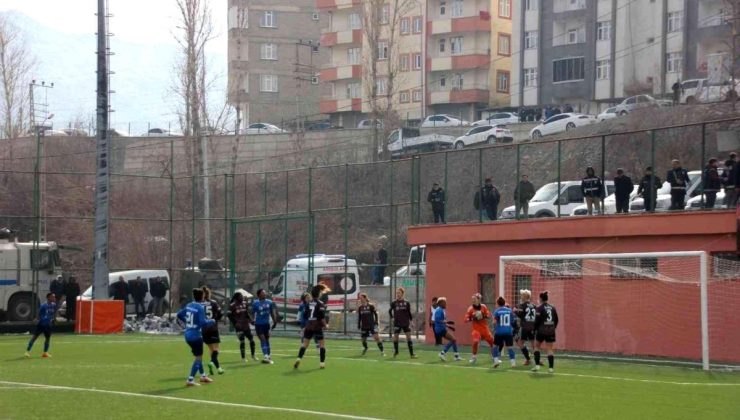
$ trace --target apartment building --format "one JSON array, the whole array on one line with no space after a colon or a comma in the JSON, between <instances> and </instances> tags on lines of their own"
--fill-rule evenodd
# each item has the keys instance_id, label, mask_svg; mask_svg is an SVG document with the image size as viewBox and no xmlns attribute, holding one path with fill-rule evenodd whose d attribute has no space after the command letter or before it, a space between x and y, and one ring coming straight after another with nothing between
<instances>
[{"instance_id":1,"label":"apartment building","mask_svg":"<svg viewBox=\"0 0 740 420\"><path fill-rule=\"evenodd\" d=\"M513 15L511 106L544 106L554 104L570 104L584 112L597 112L625 97L640 93L648 93L656 96L669 95L675 81L711 76L719 78L717 71L728 62L730 31L726 24L726 3L722 0L523 0L516 3Z\"/></svg>"},{"instance_id":2,"label":"apartment building","mask_svg":"<svg viewBox=\"0 0 740 420\"><path fill-rule=\"evenodd\" d=\"M308 117L316 118L322 87L319 83L318 72L328 60L327 52L319 48L321 29L329 24L328 14L317 9L315 0L228 0L228 103L239 110L242 128L256 122L291 125Z\"/></svg>"},{"instance_id":3,"label":"apartment building","mask_svg":"<svg viewBox=\"0 0 740 420\"><path fill-rule=\"evenodd\" d=\"M389 98L401 119L420 119L430 114L447 113L467 119L477 119L482 111L492 106L509 105L512 0L414 0L405 2L400 19L389 19L397 22L395 45L391 46L389 56L384 55L387 46L382 39L378 46L380 60L398 60L399 73L395 81L397 87ZM328 95L321 100L321 112L331 115L333 120L346 127L363 118L367 118L371 111L370 90L367 60L370 44L363 26L363 14L367 12L368 3L360 0L317 0L317 7L329 14L330 25L322 34L321 45L329 50L330 61L321 72L321 82L330 85ZM378 92L384 93L383 74L378 75ZM391 31L381 18L378 23L386 35ZM389 2L383 14L394 15Z\"/></svg>"}]
</instances>

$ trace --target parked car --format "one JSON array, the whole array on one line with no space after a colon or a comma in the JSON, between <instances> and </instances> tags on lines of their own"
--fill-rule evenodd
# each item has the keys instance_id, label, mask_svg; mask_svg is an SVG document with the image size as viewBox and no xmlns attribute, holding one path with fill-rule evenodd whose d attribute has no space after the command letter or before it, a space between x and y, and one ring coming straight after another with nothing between
<instances>
[{"instance_id":1,"label":"parked car","mask_svg":"<svg viewBox=\"0 0 740 420\"><path fill-rule=\"evenodd\" d=\"M68 136L68 135L65 131L61 130L54 129L48 128L50 129L44 129L42 132L43 136L48 137L54 136L57 137L61 137Z\"/></svg>"},{"instance_id":2,"label":"parked car","mask_svg":"<svg viewBox=\"0 0 740 420\"><path fill-rule=\"evenodd\" d=\"M650 107L664 107L673 105L671 100L659 100L649 95L642 94L644 95L638 95L626 98L617 106L615 112L619 115L626 115L635 110Z\"/></svg>"},{"instance_id":3,"label":"parked car","mask_svg":"<svg viewBox=\"0 0 740 420\"><path fill-rule=\"evenodd\" d=\"M561 181L559 190L557 182L547 184L539 188L529 203L529 208L528 213L530 217L555 217L558 213L558 205L561 216L569 216L577 206L584 204L584 197L581 188L581 181ZM501 219L511 219L515 218L515 206L511 206L504 209L501 215ZM604 181L607 196L613 194L615 189L613 181Z\"/></svg>"},{"instance_id":4,"label":"parked car","mask_svg":"<svg viewBox=\"0 0 740 420\"><path fill-rule=\"evenodd\" d=\"M373 129L373 122L374 120L370 119L364 119L366 120L361 120L357 125L358 130L359 129ZM379 120L375 120L375 121L375 125L379 128L383 128L383 121Z\"/></svg>"},{"instance_id":5,"label":"parked car","mask_svg":"<svg viewBox=\"0 0 740 420\"><path fill-rule=\"evenodd\" d=\"M309 124L306 128L307 131L322 131L334 129L341 129L344 127L338 126L337 126L328 121L324 121L320 122L316 122Z\"/></svg>"},{"instance_id":6,"label":"parked car","mask_svg":"<svg viewBox=\"0 0 740 420\"><path fill-rule=\"evenodd\" d=\"M416 128L403 128L395 130L389 135L388 142L388 148L392 158L401 157L424 152L439 150L443 150L451 148L455 140L454 136L435 134L437 133L421 135L420 130ZM382 147L377 152L382 154Z\"/></svg>"},{"instance_id":7,"label":"parked car","mask_svg":"<svg viewBox=\"0 0 740 420\"><path fill-rule=\"evenodd\" d=\"M576 113L563 113L553 116L534 128L530 132L530 138L535 140L544 136L562 133L576 128L594 123L597 121L594 116Z\"/></svg>"},{"instance_id":8,"label":"parked car","mask_svg":"<svg viewBox=\"0 0 740 420\"><path fill-rule=\"evenodd\" d=\"M611 194L604 199L604 214L616 214L616 199L615 194ZM586 203L573 209L570 216L581 216L588 214ZM631 193L630 194L630 202L637 197L637 192L640 185L634 185Z\"/></svg>"},{"instance_id":9,"label":"parked car","mask_svg":"<svg viewBox=\"0 0 740 420\"><path fill-rule=\"evenodd\" d=\"M681 92L680 103L687 104L691 104L696 103L696 95L699 85L705 83L706 79L689 79L691 80L686 80L681 83Z\"/></svg>"},{"instance_id":10,"label":"parked car","mask_svg":"<svg viewBox=\"0 0 740 420\"><path fill-rule=\"evenodd\" d=\"M472 123L472 126L490 125L511 124L515 124L520 122L520 118L517 113L509 112L504 112L500 113L493 113L488 117Z\"/></svg>"},{"instance_id":11,"label":"parked car","mask_svg":"<svg viewBox=\"0 0 740 420\"><path fill-rule=\"evenodd\" d=\"M618 116L616 112L617 107L610 107L599 114L596 118L599 122L603 122L607 120L615 118Z\"/></svg>"},{"instance_id":12,"label":"parked car","mask_svg":"<svg viewBox=\"0 0 740 420\"><path fill-rule=\"evenodd\" d=\"M126 132L122 130L114 129L109 129L108 134L109 132L109 137L129 137L129 134Z\"/></svg>"},{"instance_id":13,"label":"parked car","mask_svg":"<svg viewBox=\"0 0 740 420\"><path fill-rule=\"evenodd\" d=\"M700 210L704 208L703 204L706 202L706 196L702 197L703 195L699 194L694 197L688 200L686 204L685 210ZM723 203L725 196L724 190L717 193L714 209L721 209L725 207Z\"/></svg>"},{"instance_id":14,"label":"parked car","mask_svg":"<svg viewBox=\"0 0 740 420\"><path fill-rule=\"evenodd\" d=\"M662 212L670 210L671 200L671 194L670 196L671 186L666 180L657 192L655 212ZM689 182L687 188L687 192L686 199L689 200L701 193L700 186L701 185L702 171L698 170L688 171L689 177ZM630 204L630 212L639 212L645 210L644 203L644 199L641 197L636 197Z\"/></svg>"},{"instance_id":15,"label":"parked car","mask_svg":"<svg viewBox=\"0 0 740 420\"><path fill-rule=\"evenodd\" d=\"M246 128L241 130L241 134L248 134L246 135L255 134L274 134L287 133L287 131L282 129L275 125L267 123L253 123Z\"/></svg>"},{"instance_id":16,"label":"parked car","mask_svg":"<svg viewBox=\"0 0 740 420\"><path fill-rule=\"evenodd\" d=\"M69 136L84 137L89 137L90 135L86 130L78 128L66 128L61 130Z\"/></svg>"},{"instance_id":17,"label":"parked car","mask_svg":"<svg viewBox=\"0 0 740 420\"><path fill-rule=\"evenodd\" d=\"M502 125L483 125L471 128L468 132L456 139L454 144L454 148L459 150L472 145L487 143L488 144L493 144L497 142L513 142L513 136L511 131Z\"/></svg>"},{"instance_id":18,"label":"parked car","mask_svg":"<svg viewBox=\"0 0 740 420\"><path fill-rule=\"evenodd\" d=\"M146 133L142 134L142 137L157 137L178 136L182 136L182 133L176 131L159 128L151 128Z\"/></svg>"},{"instance_id":19,"label":"parked car","mask_svg":"<svg viewBox=\"0 0 740 420\"><path fill-rule=\"evenodd\" d=\"M433 115L427 116L424 120L421 125L422 128L439 127L449 127L470 126L469 122L449 115L443 114Z\"/></svg>"},{"instance_id":20,"label":"parked car","mask_svg":"<svg viewBox=\"0 0 740 420\"><path fill-rule=\"evenodd\" d=\"M699 79L693 97L687 97L686 102L687 104L720 102L731 99L735 95L740 94L740 82L736 82L735 89L731 88L732 83L730 80L717 84L710 84L707 79Z\"/></svg>"}]
</instances>

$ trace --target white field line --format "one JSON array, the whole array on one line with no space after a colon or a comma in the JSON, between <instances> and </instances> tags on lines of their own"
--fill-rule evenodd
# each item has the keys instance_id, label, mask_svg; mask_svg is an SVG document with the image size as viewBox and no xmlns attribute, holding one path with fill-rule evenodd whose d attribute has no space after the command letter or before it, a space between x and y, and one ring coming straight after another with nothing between
<instances>
[{"instance_id":1,"label":"white field line","mask_svg":"<svg viewBox=\"0 0 740 420\"><path fill-rule=\"evenodd\" d=\"M0 384L5 385L27 387L42 390L55 390L96 393L132 397L192 403L198 404L251 409L255 410L272 411L290 413L305 414L322 417L328 417L358 420L383 420L378 418L370 417L357 416L345 414L280 407L261 406L257 405L225 402L206 400L157 395L153 395L130 392L74 387L27 383L4 381L0 381Z\"/></svg>"}]
</instances>

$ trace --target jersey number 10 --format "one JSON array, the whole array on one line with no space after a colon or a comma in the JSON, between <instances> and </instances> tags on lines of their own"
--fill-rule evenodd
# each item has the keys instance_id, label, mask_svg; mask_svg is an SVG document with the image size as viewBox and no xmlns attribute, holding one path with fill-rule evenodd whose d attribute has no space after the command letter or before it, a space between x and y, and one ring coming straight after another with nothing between
<instances>
[{"instance_id":1,"label":"jersey number 10","mask_svg":"<svg viewBox=\"0 0 740 420\"><path fill-rule=\"evenodd\" d=\"M503 314L500 317L502 327L503 326L510 326L510 314Z\"/></svg>"}]
</instances>

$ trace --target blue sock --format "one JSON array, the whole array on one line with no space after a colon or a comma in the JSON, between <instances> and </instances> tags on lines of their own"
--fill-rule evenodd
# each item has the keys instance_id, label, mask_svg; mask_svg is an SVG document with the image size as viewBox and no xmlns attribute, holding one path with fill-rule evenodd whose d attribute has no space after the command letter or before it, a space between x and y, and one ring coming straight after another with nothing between
<instances>
[{"instance_id":1,"label":"blue sock","mask_svg":"<svg viewBox=\"0 0 740 420\"><path fill-rule=\"evenodd\" d=\"M190 374L188 379L191 380L193 379L195 375L198 371L198 361L196 360L194 360L193 365L192 363Z\"/></svg>"},{"instance_id":2,"label":"blue sock","mask_svg":"<svg viewBox=\"0 0 740 420\"><path fill-rule=\"evenodd\" d=\"M455 353L458 353L458 350L456 342L453 342L452 344L452 348Z\"/></svg>"},{"instance_id":3,"label":"blue sock","mask_svg":"<svg viewBox=\"0 0 740 420\"><path fill-rule=\"evenodd\" d=\"M499 350L498 346L494 346L493 349L493 354L494 358L499 358L500 354L500 348Z\"/></svg>"},{"instance_id":4,"label":"blue sock","mask_svg":"<svg viewBox=\"0 0 740 420\"><path fill-rule=\"evenodd\" d=\"M50 339L45 339L44 346L44 352L48 352L50 344Z\"/></svg>"},{"instance_id":5,"label":"blue sock","mask_svg":"<svg viewBox=\"0 0 740 420\"><path fill-rule=\"evenodd\" d=\"M30 352L32 348L35 341L35 338L32 338L29 342L26 350Z\"/></svg>"},{"instance_id":6,"label":"blue sock","mask_svg":"<svg viewBox=\"0 0 740 420\"><path fill-rule=\"evenodd\" d=\"M511 360L515 360L515 352L513 348L509 348L508 351L510 361Z\"/></svg>"},{"instance_id":7,"label":"blue sock","mask_svg":"<svg viewBox=\"0 0 740 420\"><path fill-rule=\"evenodd\" d=\"M198 369L198 371L202 377L204 374L204 367L202 361L197 361Z\"/></svg>"},{"instance_id":8,"label":"blue sock","mask_svg":"<svg viewBox=\"0 0 740 420\"><path fill-rule=\"evenodd\" d=\"M261 347L263 355L265 356L269 355L269 348L268 344L264 341L262 342L261 343Z\"/></svg>"},{"instance_id":9,"label":"blue sock","mask_svg":"<svg viewBox=\"0 0 740 420\"><path fill-rule=\"evenodd\" d=\"M269 339L266 339L266 353L269 357L271 355L270 344Z\"/></svg>"},{"instance_id":10,"label":"blue sock","mask_svg":"<svg viewBox=\"0 0 740 420\"><path fill-rule=\"evenodd\" d=\"M453 343L452 342L448 342L445 346L443 350L444 354L445 352L446 354L453 345Z\"/></svg>"},{"instance_id":11,"label":"blue sock","mask_svg":"<svg viewBox=\"0 0 740 420\"><path fill-rule=\"evenodd\" d=\"M495 346L491 347L490 352L492 356L492 357L496 357L497 347L497 346L493 345Z\"/></svg>"}]
</instances>

